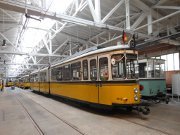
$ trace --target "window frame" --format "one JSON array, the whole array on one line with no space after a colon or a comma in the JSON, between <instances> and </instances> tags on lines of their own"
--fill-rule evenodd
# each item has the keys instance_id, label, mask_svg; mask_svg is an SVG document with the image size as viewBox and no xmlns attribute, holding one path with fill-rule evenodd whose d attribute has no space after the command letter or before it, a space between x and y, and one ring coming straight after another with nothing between
<instances>
[{"instance_id":1,"label":"window frame","mask_svg":"<svg viewBox=\"0 0 180 135\"><path fill-rule=\"evenodd\" d=\"M97 56L95 57L91 57L89 60L89 80L92 81L97 81L98 79L98 61ZM94 79L91 78L91 60L96 60L96 78Z\"/></svg>"},{"instance_id":2,"label":"window frame","mask_svg":"<svg viewBox=\"0 0 180 135\"><path fill-rule=\"evenodd\" d=\"M73 63L71 63L71 79L72 79L72 81L75 81L75 80L81 80L82 76L81 66L82 65L80 60ZM73 70L76 70L76 73L74 74ZM78 76L76 76L78 74ZM74 76L75 75L75 76Z\"/></svg>"},{"instance_id":3,"label":"window frame","mask_svg":"<svg viewBox=\"0 0 180 135\"><path fill-rule=\"evenodd\" d=\"M89 80L89 61L87 59L83 59L85 60L82 60L82 74L83 80ZM85 70L84 66L84 62L88 62L86 64L88 65L85 65L87 70L87 78L85 78L84 73L84 68Z\"/></svg>"},{"instance_id":4,"label":"window frame","mask_svg":"<svg viewBox=\"0 0 180 135\"><path fill-rule=\"evenodd\" d=\"M110 79L110 69L109 62L110 64L109 60L109 56L107 55L103 55L99 57L98 58L98 66L99 72L98 70L99 81L106 81ZM100 66L101 62L100 64L101 59L105 59L106 57L107 61L107 65L106 63L107 68L105 69L104 70L103 76L100 75L102 75L101 70L101 64Z\"/></svg>"}]
</instances>

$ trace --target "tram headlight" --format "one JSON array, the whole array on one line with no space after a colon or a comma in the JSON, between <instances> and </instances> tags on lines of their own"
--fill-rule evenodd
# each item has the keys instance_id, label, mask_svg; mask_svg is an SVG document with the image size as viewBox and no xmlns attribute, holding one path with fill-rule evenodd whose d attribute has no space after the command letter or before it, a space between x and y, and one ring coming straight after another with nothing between
<instances>
[{"instance_id":1,"label":"tram headlight","mask_svg":"<svg viewBox=\"0 0 180 135\"><path fill-rule=\"evenodd\" d=\"M136 94L134 97L135 102L136 101L138 101L138 96Z\"/></svg>"},{"instance_id":2,"label":"tram headlight","mask_svg":"<svg viewBox=\"0 0 180 135\"><path fill-rule=\"evenodd\" d=\"M138 93L138 89L136 88L134 88L134 93L137 94Z\"/></svg>"}]
</instances>

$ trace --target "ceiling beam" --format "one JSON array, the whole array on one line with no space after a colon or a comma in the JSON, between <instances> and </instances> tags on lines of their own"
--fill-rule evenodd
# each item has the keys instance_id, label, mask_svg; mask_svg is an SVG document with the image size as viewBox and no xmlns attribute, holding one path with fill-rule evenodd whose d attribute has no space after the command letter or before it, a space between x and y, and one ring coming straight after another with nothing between
<instances>
[{"instance_id":1,"label":"ceiling beam","mask_svg":"<svg viewBox=\"0 0 180 135\"><path fill-rule=\"evenodd\" d=\"M180 42L175 40L170 39L172 38L180 35L180 32L175 33L177 34L168 35L163 37L151 39L150 40L146 40L145 42L135 45L139 48L143 48L145 46L151 45L151 44L159 42L166 43L178 46L180 46Z\"/></svg>"},{"instance_id":2,"label":"ceiling beam","mask_svg":"<svg viewBox=\"0 0 180 135\"><path fill-rule=\"evenodd\" d=\"M95 0L95 10L97 21L97 22L101 22L101 6L100 8L101 1L99 0Z\"/></svg>"},{"instance_id":3,"label":"ceiling beam","mask_svg":"<svg viewBox=\"0 0 180 135\"><path fill-rule=\"evenodd\" d=\"M95 22L99 22L98 21L95 10L92 0L87 0L89 7L91 13Z\"/></svg>"},{"instance_id":4,"label":"ceiling beam","mask_svg":"<svg viewBox=\"0 0 180 135\"><path fill-rule=\"evenodd\" d=\"M12 19L17 23L19 23L17 19L18 18L16 18L10 14L6 11L2 9L0 9L0 10Z\"/></svg>"},{"instance_id":5,"label":"ceiling beam","mask_svg":"<svg viewBox=\"0 0 180 135\"><path fill-rule=\"evenodd\" d=\"M116 5L116 6L104 17L101 22L103 23L107 21L112 14L124 3L124 0L122 0L117 4Z\"/></svg>"},{"instance_id":6,"label":"ceiling beam","mask_svg":"<svg viewBox=\"0 0 180 135\"><path fill-rule=\"evenodd\" d=\"M125 0L125 4L126 12L126 29L128 30L132 29L130 27L130 2L129 4L130 1L129 0Z\"/></svg>"},{"instance_id":7,"label":"ceiling beam","mask_svg":"<svg viewBox=\"0 0 180 135\"><path fill-rule=\"evenodd\" d=\"M107 33L107 31L104 31L100 33L91 37L88 41L90 42L91 41ZM123 21L122 21L114 26L118 27L123 24L124 24L126 20L125 20ZM130 19L134 19L140 14L136 14L132 16L131 15ZM140 36L147 37L148 37L148 36L144 34Z\"/></svg>"},{"instance_id":8,"label":"ceiling beam","mask_svg":"<svg viewBox=\"0 0 180 135\"><path fill-rule=\"evenodd\" d=\"M149 24L146 24L135 29L136 31L143 28L148 26L149 25L153 24L166 19L170 17L180 13L180 10L177 11L172 13L166 16L162 17L161 18L156 20Z\"/></svg>"},{"instance_id":9,"label":"ceiling beam","mask_svg":"<svg viewBox=\"0 0 180 135\"><path fill-rule=\"evenodd\" d=\"M0 32L0 36L2 36L6 41L10 43L10 44L14 49L18 50L12 42L5 36L3 36L5 35Z\"/></svg>"},{"instance_id":10,"label":"ceiling beam","mask_svg":"<svg viewBox=\"0 0 180 135\"><path fill-rule=\"evenodd\" d=\"M53 55L54 54L60 49L61 49L61 47L65 45L65 43L66 45L69 40L70 39L66 39L63 43L56 48L57 49L53 51Z\"/></svg>"},{"instance_id":11,"label":"ceiling beam","mask_svg":"<svg viewBox=\"0 0 180 135\"><path fill-rule=\"evenodd\" d=\"M104 28L110 29L116 31L122 31L125 29L121 28L106 24L102 24L101 22L96 22L80 18L68 15L62 14L58 14L51 12L47 12L47 11L37 7L35 7L31 5L26 5L23 3L12 1L0 1L0 8L6 9L17 12L24 13L26 9L29 15L42 16L46 18L49 18L55 20L60 21L64 20L65 22L67 19L68 23L70 21L73 23L88 25L90 26ZM133 33L133 31L126 30L127 33Z\"/></svg>"},{"instance_id":12,"label":"ceiling beam","mask_svg":"<svg viewBox=\"0 0 180 135\"><path fill-rule=\"evenodd\" d=\"M161 6L155 5L157 6L153 6L152 8L165 9L171 9L176 10L180 10L180 6Z\"/></svg>"},{"instance_id":13,"label":"ceiling beam","mask_svg":"<svg viewBox=\"0 0 180 135\"><path fill-rule=\"evenodd\" d=\"M143 0L133 0L132 4L136 7L140 9L148 15L151 14L152 16L152 20L155 19L159 20L158 19L163 17L165 17L161 15L161 14L151 7L150 7L143 2L141 1ZM157 5L162 4L168 1L166 0L160 0ZM167 24L163 22L158 24L162 25L160 26L166 26ZM172 18L171 23L175 24L176 23L175 20L174 21ZM175 29L174 31L176 32Z\"/></svg>"},{"instance_id":14,"label":"ceiling beam","mask_svg":"<svg viewBox=\"0 0 180 135\"><path fill-rule=\"evenodd\" d=\"M38 66L48 66L50 64L41 64L27 63L8 63L0 62L0 65L25 65Z\"/></svg>"},{"instance_id":15,"label":"ceiling beam","mask_svg":"<svg viewBox=\"0 0 180 135\"><path fill-rule=\"evenodd\" d=\"M44 41L48 44L52 41L52 39L56 37L56 35L62 31L68 23L67 22L63 23L59 22L61 21L55 21L57 22L53 25L55 25L55 29L52 28L46 33L49 34L50 38L48 39L46 40L48 41ZM76 16L77 14L81 9L86 7L88 5L84 4L86 5L83 4L87 2L85 1L82 5L83 0L82 0L80 6L79 4L79 8L78 6L75 13L74 12L72 16ZM60 23L61 27L59 29L58 26ZM50 35L51 31L55 32L52 34L51 33ZM43 38L41 41L43 42ZM38 47L38 46L39 45L35 46Z\"/></svg>"},{"instance_id":16,"label":"ceiling beam","mask_svg":"<svg viewBox=\"0 0 180 135\"><path fill-rule=\"evenodd\" d=\"M20 52L16 52L4 51L0 51L0 54L8 54L17 55L21 55L34 56L48 57L67 57L64 55L59 55L53 54L49 54L35 53L30 53Z\"/></svg>"},{"instance_id":17,"label":"ceiling beam","mask_svg":"<svg viewBox=\"0 0 180 135\"><path fill-rule=\"evenodd\" d=\"M141 14L137 20L135 21L131 27L132 31L133 30L144 20L147 15L145 13L141 13Z\"/></svg>"}]
</instances>

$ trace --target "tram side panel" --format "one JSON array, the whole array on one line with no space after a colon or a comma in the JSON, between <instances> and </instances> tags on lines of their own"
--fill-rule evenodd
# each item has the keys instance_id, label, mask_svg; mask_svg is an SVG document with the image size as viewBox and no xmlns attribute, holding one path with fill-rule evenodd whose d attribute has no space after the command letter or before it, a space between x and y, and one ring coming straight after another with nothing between
<instances>
[{"instance_id":1,"label":"tram side panel","mask_svg":"<svg viewBox=\"0 0 180 135\"><path fill-rule=\"evenodd\" d=\"M22 79L22 84L21 88L25 89L29 89L30 87L30 77L31 76L27 75L22 78L23 80Z\"/></svg>"},{"instance_id":2,"label":"tram side panel","mask_svg":"<svg viewBox=\"0 0 180 135\"><path fill-rule=\"evenodd\" d=\"M50 90L49 86L49 82L40 82L40 89L39 87L40 91L41 92L47 94L49 94L49 88Z\"/></svg>"},{"instance_id":3,"label":"tram side panel","mask_svg":"<svg viewBox=\"0 0 180 135\"><path fill-rule=\"evenodd\" d=\"M134 82L135 83L129 82L130 83L124 82L103 82L99 88L99 103L102 104L111 105L115 104L120 105L128 105L139 104L140 102L140 95L139 91L136 95L134 92L134 89L139 89L139 85L138 85Z\"/></svg>"},{"instance_id":4,"label":"tram side panel","mask_svg":"<svg viewBox=\"0 0 180 135\"><path fill-rule=\"evenodd\" d=\"M158 93L166 94L166 84L165 79L140 79L139 82L139 84L143 86L144 88L142 92L140 93L144 96L150 97L157 96Z\"/></svg>"},{"instance_id":5,"label":"tram side panel","mask_svg":"<svg viewBox=\"0 0 180 135\"><path fill-rule=\"evenodd\" d=\"M31 75L30 76L30 88L35 91L39 91L39 77L38 73L36 73Z\"/></svg>"},{"instance_id":6,"label":"tram side panel","mask_svg":"<svg viewBox=\"0 0 180 135\"><path fill-rule=\"evenodd\" d=\"M30 82L24 82L23 87L25 89L29 89L30 87Z\"/></svg>"},{"instance_id":7,"label":"tram side panel","mask_svg":"<svg viewBox=\"0 0 180 135\"><path fill-rule=\"evenodd\" d=\"M6 83L6 87L10 87L14 85L15 84L11 81L9 81Z\"/></svg>"},{"instance_id":8,"label":"tram side panel","mask_svg":"<svg viewBox=\"0 0 180 135\"><path fill-rule=\"evenodd\" d=\"M46 70L40 71L40 85L39 83L40 87L39 85L40 89L39 87L40 91L41 92L47 94L51 93L50 92L49 76L49 73L47 68Z\"/></svg>"},{"instance_id":9,"label":"tram side panel","mask_svg":"<svg viewBox=\"0 0 180 135\"><path fill-rule=\"evenodd\" d=\"M31 89L35 91L39 91L39 82L31 82L30 87L31 85Z\"/></svg>"},{"instance_id":10,"label":"tram side panel","mask_svg":"<svg viewBox=\"0 0 180 135\"><path fill-rule=\"evenodd\" d=\"M80 71L81 67L81 63L77 62L77 64L75 61L74 65L66 65L58 67L53 67L51 70L51 78L50 89L50 93L54 95L59 95L61 96L79 100L87 102L98 103L98 90L96 85L97 84L90 81L82 81L81 78Z\"/></svg>"},{"instance_id":11,"label":"tram side panel","mask_svg":"<svg viewBox=\"0 0 180 135\"><path fill-rule=\"evenodd\" d=\"M52 82L50 85L51 90L51 94L58 95L65 97L66 97L79 100L88 102L97 103L98 103L98 90L96 86L94 85L96 84L90 83L80 83L82 82L76 83L60 82L61 83L56 82Z\"/></svg>"}]
</instances>

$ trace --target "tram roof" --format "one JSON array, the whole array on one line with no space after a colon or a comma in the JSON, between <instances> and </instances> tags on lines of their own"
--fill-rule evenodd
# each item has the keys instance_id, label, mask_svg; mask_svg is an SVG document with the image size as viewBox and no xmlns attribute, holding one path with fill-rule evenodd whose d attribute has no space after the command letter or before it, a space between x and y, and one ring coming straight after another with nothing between
<instances>
[{"instance_id":1,"label":"tram roof","mask_svg":"<svg viewBox=\"0 0 180 135\"><path fill-rule=\"evenodd\" d=\"M20 80L22 78L28 77L30 75L25 75L21 77L20 76Z\"/></svg>"},{"instance_id":2,"label":"tram roof","mask_svg":"<svg viewBox=\"0 0 180 135\"><path fill-rule=\"evenodd\" d=\"M91 51L91 49L88 49L89 52L86 52L86 49L85 51L81 53L75 54L67 58L62 61L61 61L58 63L51 66L52 67L59 66L57 65L63 64L67 62L68 62L81 58L91 55L97 54L105 52L113 51L118 50L124 50L126 49L127 50L131 48L127 45L118 45L116 46L112 46L104 48L98 49L93 47ZM31 73L31 74L35 74L39 72L41 72L48 69L48 67L44 68L40 70L37 70Z\"/></svg>"},{"instance_id":3,"label":"tram roof","mask_svg":"<svg viewBox=\"0 0 180 135\"><path fill-rule=\"evenodd\" d=\"M55 64L50 67L54 67L60 64L64 64L64 63L68 62L81 58L92 55L101 53L106 52L118 50L130 49L129 45L119 45L115 46L112 46L104 48L94 50L86 53L86 52L82 54L78 55L75 54L75 56L73 55L56 64Z\"/></svg>"}]
</instances>

